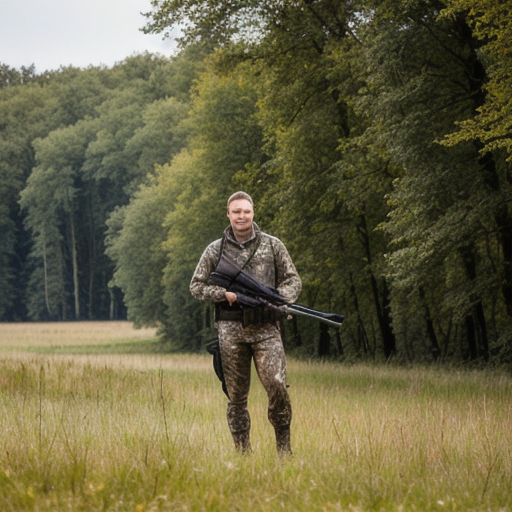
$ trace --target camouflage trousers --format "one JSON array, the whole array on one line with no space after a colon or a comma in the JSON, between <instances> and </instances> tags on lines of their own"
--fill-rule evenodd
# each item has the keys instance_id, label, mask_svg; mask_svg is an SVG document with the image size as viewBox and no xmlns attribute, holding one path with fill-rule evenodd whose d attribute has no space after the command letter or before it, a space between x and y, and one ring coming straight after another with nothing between
<instances>
[{"instance_id":1,"label":"camouflage trousers","mask_svg":"<svg viewBox=\"0 0 512 512\"><path fill-rule=\"evenodd\" d=\"M227 321L218 321L217 326L218 330L222 363L229 398L227 406L227 421L236 447L242 451L250 450L249 436L251 421L247 405L251 379L251 362L254 361L256 372L268 395L268 419L276 431L277 449L281 452L290 452L290 425L292 417L291 403L286 384L286 359L279 328L275 324L254 325L243 328L241 322Z\"/></svg>"}]
</instances>

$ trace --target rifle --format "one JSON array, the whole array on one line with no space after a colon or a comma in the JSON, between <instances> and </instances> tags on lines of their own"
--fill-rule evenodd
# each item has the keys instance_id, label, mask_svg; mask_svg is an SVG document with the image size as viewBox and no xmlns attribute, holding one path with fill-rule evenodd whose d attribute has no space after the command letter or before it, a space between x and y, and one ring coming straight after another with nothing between
<instances>
[{"instance_id":1,"label":"rifle","mask_svg":"<svg viewBox=\"0 0 512 512\"><path fill-rule=\"evenodd\" d=\"M215 338L206 343L206 349L213 357L213 365L215 373L222 385L222 389L224 393L229 399L229 395L227 390L227 386L225 380L220 351L219 338Z\"/></svg>"},{"instance_id":2,"label":"rifle","mask_svg":"<svg viewBox=\"0 0 512 512\"><path fill-rule=\"evenodd\" d=\"M210 283L220 286L229 291L236 293L238 302L243 306L251 308L255 308L264 306L277 312L285 316L289 314L303 316L316 319L320 321L339 328L343 324L344 316L340 314L329 313L325 313L310 309L300 305L287 303L285 299L275 290L260 283L240 269L236 267L236 265L222 256L215 271L210 274Z\"/></svg>"}]
</instances>

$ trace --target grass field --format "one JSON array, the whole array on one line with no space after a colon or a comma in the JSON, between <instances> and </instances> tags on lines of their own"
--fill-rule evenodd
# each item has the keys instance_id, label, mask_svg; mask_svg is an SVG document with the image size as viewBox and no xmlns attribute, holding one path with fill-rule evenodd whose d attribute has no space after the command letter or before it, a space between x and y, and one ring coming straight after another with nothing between
<instances>
[{"instance_id":1,"label":"grass field","mask_svg":"<svg viewBox=\"0 0 512 512\"><path fill-rule=\"evenodd\" d=\"M245 457L235 453L225 420L225 400L208 355L182 355L161 353L153 330L136 331L127 322L91 323L55 324L0 324L0 511L278 511L512 511L512 377L498 373L312 363L289 360L290 392L294 408L292 435L294 457L281 460L275 453L273 432L266 418L266 396L255 377L250 399L253 453Z\"/></svg>"}]
</instances>

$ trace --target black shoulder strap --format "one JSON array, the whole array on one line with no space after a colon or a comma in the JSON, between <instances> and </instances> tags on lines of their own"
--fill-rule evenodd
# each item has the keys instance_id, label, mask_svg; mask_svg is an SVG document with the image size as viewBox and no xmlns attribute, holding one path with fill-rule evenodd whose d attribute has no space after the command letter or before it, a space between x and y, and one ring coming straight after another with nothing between
<instances>
[{"instance_id":1,"label":"black shoulder strap","mask_svg":"<svg viewBox=\"0 0 512 512\"><path fill-rule=\"evenodd\" d=\"M261 234L257 232L255 242L250 254L247 259L238 271L230 280L232 285L238 276L244 269L252 259L258 248L261 242ZM218 268L220 261L222 258L226 241L226 236L224 233L223 235L220 248L219 257L216 268Z\"/></svg>"},{"instance_id":2,"label":"black shoulder strap","mask_svg":"<svg viewBox=\"0 0 512 512\"><path fill-rule=\"evenodd\" d=\"M219 251L219 255L216 266L218 266L218 264L221 258L224 251L225 244L226 240L226 236L225 233L224 233L221 239L220 247Z\"/></svg>"},{"instance_id":3,"label":"black shoulder strap","mask_svg":"<svg viewBox=\"0 0 512 512\"><path fill-rule=\"evenodd\" d=\"M272 237L269 238L272 251L274 267L274 288L277 288L278 284L278 268L277 264L275 251L274 246L272 239Z\"/></svg>"}]
</instances>

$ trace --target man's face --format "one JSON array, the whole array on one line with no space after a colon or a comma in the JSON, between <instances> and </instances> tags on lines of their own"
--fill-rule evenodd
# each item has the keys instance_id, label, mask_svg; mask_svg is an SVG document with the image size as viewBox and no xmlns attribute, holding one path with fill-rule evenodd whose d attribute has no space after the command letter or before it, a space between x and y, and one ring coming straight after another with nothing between
<instances>
[{"instance_id":1,"label":"man's face","mask_svg":"<svg viewBox=\"0 0 512 512\"><path fill-rule=\"evenodd\" d=\"M252 204L247 199L238 199L231 202L228 207L228 211L227 215L229 219L234 233L237 240L246 240L251 236L254 213Z\"/></svg>"}]
</instances>

